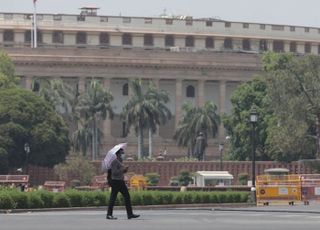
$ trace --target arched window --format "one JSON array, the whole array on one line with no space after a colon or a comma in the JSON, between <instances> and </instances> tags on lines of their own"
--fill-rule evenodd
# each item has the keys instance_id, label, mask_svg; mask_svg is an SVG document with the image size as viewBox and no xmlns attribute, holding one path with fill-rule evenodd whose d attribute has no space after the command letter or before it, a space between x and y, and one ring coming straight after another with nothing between
<instances>
[{"instance_id":1,"label":"arched window","mask_svg":"<svg viewBox=\"0 0 320 230\"><path fill-rule=\"evenodd\" d=\"M128 96L128 83L125 83L122 88L122 95L124 96Z\"/></svg>"},{"instance_id":2,"label":"arched window","mask_svg":"<svg viewBox=\"0 0 320 230\"><path fill-rule=\"evenodd\" d=\"M76 35L76 44L87 44L87 34L84 32L78 32Z\"/></svg>"},{"instance_id":3,"label":"arched window","mask_svg":"<svg viewBox=\"0 0 320 230\"><path fill-rule=\"evenodd\" d=\"M35 80L33 83L32 87L32 91L35 92L39 92L40 90L40 85L39 81Z\"/></svg>"},{"instance_id":4,"label":"arched window","mask_svg":"<svg viewBox=\"0 0 320 230\"><path fill-rule=\"evenodd\" d=\"M132 38L131 34L127 33L126 33L122 35L122 44L125 45L132 45Z\"/></svg>"},{"instance_id":5,"label":"arched window","mask_svg":"<svg viewBox=\"0 0 320 230\"><path fill-rule=\"evenodd\" d=\"M64 43L64 36L62 31L54 31L52 35L52 42L55 43L60 43L60 44Z\"/></svg>"},{"instance_id":6,"label":"arched window","mask_svg":"<svg viewBox=\"0 0 320 230\"><path fill-rule=\"evenodd\" d=\"M186 97L193 98L195 97L195 89L192 85L188 85L190 86L187 86L186 91Z\"/></svg>"},{"instance_id":7,"label":"arched window","mask_svg":"<svg viewBox=\"0 0 320 230\"><path fill-rule=\"evenodd\" d=\"M205 42L206 48L213 49L214 47L214 39L211 37L207 37Z\"/></svg>"},{"instance_id":8,"label":"arched window","mask_svg":"<svg viewBox=\"0 0 320 230\"><path fill-rule=\"evenodd\" d=\"M109 45L109 34L107 33L100 33L99 39L100 45Z\"/></svg>"},{"instance_id":9,"label":"arched window","mask_svg":"<svg viewBox=\"0 0 320 230\"><path fill-rule=\"evenodd\" d=\"M6 42L13 42L14 40L14 34L13 30L5 30L3 34L3 41Z\"/></svg>"},{"instance_id":10,"label":"arched window","mask_svg":"<svg viewBox=\"0 0 320 230\"><path fill-rule=\"evenodd\" d=\"M187 36L185 39L185 46L188 47L194 47L194 37L192 36Z\"/></svg>"},{"instance_id":11,"label":"arched window","mask_svg":"<svg viewBox=\"0 0 320 230\"><path fill-rule=\"evenodd\" d=\"M167 47L171 47L175 45L175 43L174 36L172 35L166 35L165 38L165 46Z\"/></svg>"}]
</instances>

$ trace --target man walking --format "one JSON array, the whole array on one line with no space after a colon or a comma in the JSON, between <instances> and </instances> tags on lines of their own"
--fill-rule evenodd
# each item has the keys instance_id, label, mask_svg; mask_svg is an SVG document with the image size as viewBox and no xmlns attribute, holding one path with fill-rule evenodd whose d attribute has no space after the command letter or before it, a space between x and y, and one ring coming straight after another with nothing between
<instances>
[{"instance_id":1,"label":"man walking","mask_svg":"<svg viewBox=\"0 0 320 230\"><path fill-rule=\"evenodd\" d=\"M124 173L128 172L128 167L125 167L122 163L122 154L124 154L124 150L123 149L119 149L115 154L116 154L116 159L112 161L111 166L111 181L109 182L111 187L111 192L108 209L106 218L112 220L117 219L117 218L113 216L113 209L117 196L118 192L119 192L123 195L125 203L127 214L128 219L137 218L141 215L139 215L133 214L130 196L129 192L124 180Z\"/></svg>"}]
</instances>

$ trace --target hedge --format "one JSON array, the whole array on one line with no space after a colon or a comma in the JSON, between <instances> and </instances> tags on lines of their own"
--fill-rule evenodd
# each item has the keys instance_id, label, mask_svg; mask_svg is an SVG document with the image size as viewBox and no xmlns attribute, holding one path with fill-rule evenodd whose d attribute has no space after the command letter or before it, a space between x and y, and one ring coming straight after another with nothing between
<instances>
[{"instance_id":1,"label":"hedge","mask_svg":"<svg viewBox=\"0 0 320 230\"><path fill-rule=\"evenodd\" d=\"M0 190L0 209L23 209L46 208L80 207L99 206L104 206L108 205L110 194L110 192L94 191L84 191L70 190L60 193L54 193L45 191L23 192L12 190ZM152 205L175 204L189 204L212 203L243 203L248 201L248 192L235 192L231 191L223 192L201 192L193 191L181 192L159 191L134 191L130 192L131 200L133 205ZM123 205L124 203L123 197L119 194L115 205Z\"/></svg>"}]
</instances>

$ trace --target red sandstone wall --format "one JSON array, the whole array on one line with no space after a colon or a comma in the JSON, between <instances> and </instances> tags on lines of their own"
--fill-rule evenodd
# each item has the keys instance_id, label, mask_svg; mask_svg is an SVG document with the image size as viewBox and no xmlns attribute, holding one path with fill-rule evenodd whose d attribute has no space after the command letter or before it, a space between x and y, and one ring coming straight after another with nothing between
<instances>
[{"instance_id":1,"label":"red sandstone wall","mask_svg":"<svg viewBox=\"0 0 320 230\"><path fill-rule=\"evenodd\" d=\"M151 172L157 172L160 176L160 180L159 185L164 186L168 185L170 178L178 175L181 170L187 170L191 172L202 171L219 171L219 161L191 162L186 162L164 161L157 161L155 162L125 162L129 167L129 172L133 172L136 174L145 174ZM263 174L264 169L271 168L275 168L282 167L290 169L290 173L312 173L311 169L306 167L298 162L293 162L288 164L284 164L275 162L256 162L256 175ZM35 185L39 185L43 184L47 180L55 180L59 179L54 175L53 169L41 167L31 166L29 168L30 180L31 184ZM238 174L244 172L248 173L251 178L251 162L240 162L228 161L223 163L223 171L229 171L234 177L233 183L236 184L238 180ZM100 162L94 162L97 169L97 174L99 174L100 168Z\"/></svg>"}]
</instances>

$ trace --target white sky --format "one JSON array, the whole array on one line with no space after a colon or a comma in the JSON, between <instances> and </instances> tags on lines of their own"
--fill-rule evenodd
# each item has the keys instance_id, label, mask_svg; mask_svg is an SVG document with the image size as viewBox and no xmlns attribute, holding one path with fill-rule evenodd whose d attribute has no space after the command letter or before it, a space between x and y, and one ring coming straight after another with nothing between
<instances>
[{"instance_id":1,"label":"white sky","mask_svg":"<svg viewBox=\"0 0 320 230\"><path fill-rule=\"evenodd\" d=\"M192 17L196 18L217 17L224 20L244 22L249 22L292 25L309 26L320 27L320 0L37 0L37 9L38 13L54 13L79 14L79 8L83 6L92 5L100 7L98 15L123 16L137 16L146 17L157 16L162 13L166 9L167 14L194 16ZM33 12L33 0L0 0L0 12L17 12L26 13Z\"/></svg>"}]
</instances>

